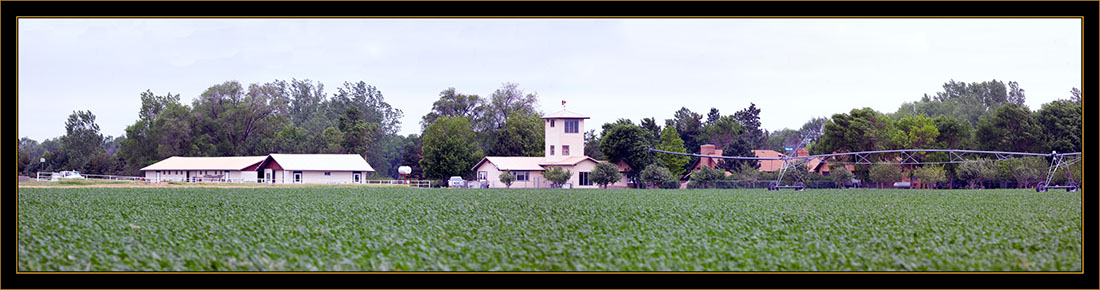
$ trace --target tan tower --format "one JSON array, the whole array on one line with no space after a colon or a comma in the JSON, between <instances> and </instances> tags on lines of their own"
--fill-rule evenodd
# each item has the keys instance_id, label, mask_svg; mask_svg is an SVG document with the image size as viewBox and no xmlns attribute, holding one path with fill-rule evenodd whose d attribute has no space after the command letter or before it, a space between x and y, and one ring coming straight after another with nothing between
<instances>
[{"instance_id":1,"label":"tan tower","mask_svg":"<svg viewBox=\"0 0 1100 290\"><path fill-rule=\"evenodd\" d=\"M545 144L544 149L547 162L556 162L571 157L580 156L584 156L584 120L590 118L564 109L560 111L540 117L546 121L544 125L545 139Z\"/></svg>"}]
</instances>

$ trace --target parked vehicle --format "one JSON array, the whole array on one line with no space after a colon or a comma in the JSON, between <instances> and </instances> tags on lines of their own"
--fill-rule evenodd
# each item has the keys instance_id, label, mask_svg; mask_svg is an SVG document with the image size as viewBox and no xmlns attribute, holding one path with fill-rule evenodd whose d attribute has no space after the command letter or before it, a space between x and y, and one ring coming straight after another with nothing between
<instances>
[{"instance_id":1,"label":"parked vehicle","mask_svg":"<svg viewBox=\"0 0 1100 290\"><path fill-rule=\"evenodd\" d=\"M85 177L81 176L80 172L75 170L73 171L62 171L58 173L53 174L51 178L51 181L58 181L62 179L86 179Z\"/></svg>"},{"instance_id":2,"label":"parked vehicle","mask_svg":"<svg viewBox=\"0 0 1100 290\"><path fill-rule=\"evenodd\" d=\"M466 184L465 180L458 176L452 176L448 181L448 187L455 188L464 188Z\"/></svg>"}]
</instances>

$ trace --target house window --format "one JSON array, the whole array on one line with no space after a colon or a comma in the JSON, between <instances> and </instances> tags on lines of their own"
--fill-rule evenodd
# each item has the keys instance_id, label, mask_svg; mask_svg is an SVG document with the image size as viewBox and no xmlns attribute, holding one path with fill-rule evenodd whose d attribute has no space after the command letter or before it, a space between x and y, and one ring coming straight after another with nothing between
<instances>
[{"instance_id":1,"label":"house window","mask_svg":"<svg viewBox=\"0 0 1100 290\"><path fill-rule=\"evenodd\" d=\"M487 171L478 171L477 175L477 179L480 180L486 180L487 178Z\"/></svg>"},{"instance_id":2,"label":"house window","mask_svg":"<svg viewBox=\"0 0 1100 290\"><path fill-rule=\"evenodd\" d=\"M529 177L529 172L527 171L516 171L515 173L515 177L516 177L515 181L528 181Z\"/></svg>"},{"instance_id":3,"label":"house window","mask_svg":"<svg viewBox=\"0 0 1100 290\"><path fill-rule=\"evenodd\" d=\"M549 120L550 124L550 127L555 127L555 120Z\"/></svg>"},{"instance_id":4,"label":"house window","mask_svg":"<svg viewBox=\"0 0 1100 290\"><path fill-rule=\"evenodd\" d=\"M324 172L324 176L331 176L331 172Z\"/></svg>"},{"instance_id":5,"label":"house window","mask_svg":"<svg viewBox=\"0 0 1100 290\"><path fill-rule=\"evenodd\" d=\"M565 133L578 133L579 124L579 120L566 120L565 123Z\"/></svg>"},{"instance_id":6,"label":"house window","mask_svg":"<svg viewBox=\"0 0 1100 290\"><path fill-rule=\"evenodd\" d=\"M550 145L549 150L549 155L555 155L555 147L554 145Z\"/></svg>"},{"instance_id":7,"label":"house window","mask_svg":"<svg viewBox=\"0 0 1100 290\"><path fill-rule=\"evenodd\" d=\"M567 145L563 145L562 148L562 155L565 156L569 156L570 154L569 146Z\"/></svg>"},{"instance_id":8,"label":"house window","mask_svg":"<svg viewBox=\"0 0 1100 290\"><path fill-rule=\"evenodd\" d=\"M589 179L589 173L591 172L580 172L579 175L579 184L582 186L591 186L592 184L590 180Z\"/></svg>"}]
</instances>

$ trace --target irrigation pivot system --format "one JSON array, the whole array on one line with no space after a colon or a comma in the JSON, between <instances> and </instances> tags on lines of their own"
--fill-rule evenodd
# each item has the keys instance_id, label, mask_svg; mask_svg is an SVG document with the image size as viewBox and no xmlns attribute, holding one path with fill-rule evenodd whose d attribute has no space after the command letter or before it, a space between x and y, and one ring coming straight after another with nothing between
<instances>
[{"instance_id":1,"label":"irrigation pivot system","mask_svg":"<svg viewBox=\"0 0 1100 290\"><path fill-rule=\"evenodd\" d=\"M777 175L776 181L769 185L769 190L789 189L802 190L806 189L803 182L799 181L794 184L783 184L782 179L787 172L796 166L814 159L819 159L823 163L872 165L873 164L913 165L932 164L945 164L998 161L1018 159L1041 158L1050 158L1051 164L1045 179L1036 186L1036 191L1044 192L1050 189L1065 189L1069 191L1076 191L1080 186L1071 178L1063 185L1050 185L1055 173L1060 169L1064 169L1076 163L1081 161L1081 152L1065 153L1037 153L969 150L955 149L903 149L837 153L801 156L762 157L730 156L719 156L672 152L649 148L653 152L699 157L745 160L779 160L784 164ZM922 161L926 153L942 152L948 157L946 161ZM879 160L895 160L893 161L877 161ZM976 159L981 157L986 159Z\"/></svg>"}]
</instances>

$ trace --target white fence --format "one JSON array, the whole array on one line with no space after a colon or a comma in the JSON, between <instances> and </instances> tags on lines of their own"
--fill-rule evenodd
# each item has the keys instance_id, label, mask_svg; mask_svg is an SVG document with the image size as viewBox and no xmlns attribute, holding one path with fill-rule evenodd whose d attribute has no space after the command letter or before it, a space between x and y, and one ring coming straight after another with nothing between
<instances>
[{"instance_id":1,"label":"white fence","mask_svg":"<svg viewBox=\"0 0 1100 290\"><path fill-rule=\"evenodd\" d=\"M133 176L101 175L96 174L80 174L84 179L99 180L130 181L155 182L177 182L200 183L268 183L269 180L253 178L235 179L230 178L210 177L195 176L190 178L152 178ZM430 181L426 180L365 180L360 184L377 185L405 185L410 187L425 188L430 188ZM37 172L35 178L38 181L54 181L54 177L59 172ZM350 182L343 183L331 182L327 184L354 184Z\"/></svg>"},{"instance_id":2,"label":"white fence","mask_svg":"<svg viewBox=\"0 0 1100 290\"><path fill-rule=\"evenodd\" d=\"M128 176L107 175L91 174L81 174L79 175L85 179L102 180L129 181L147 181L146 177ZM35 179L37 181L54 181L53 177L60 173L56 172L37 172Z\"/></svg>"}]
</instances>

